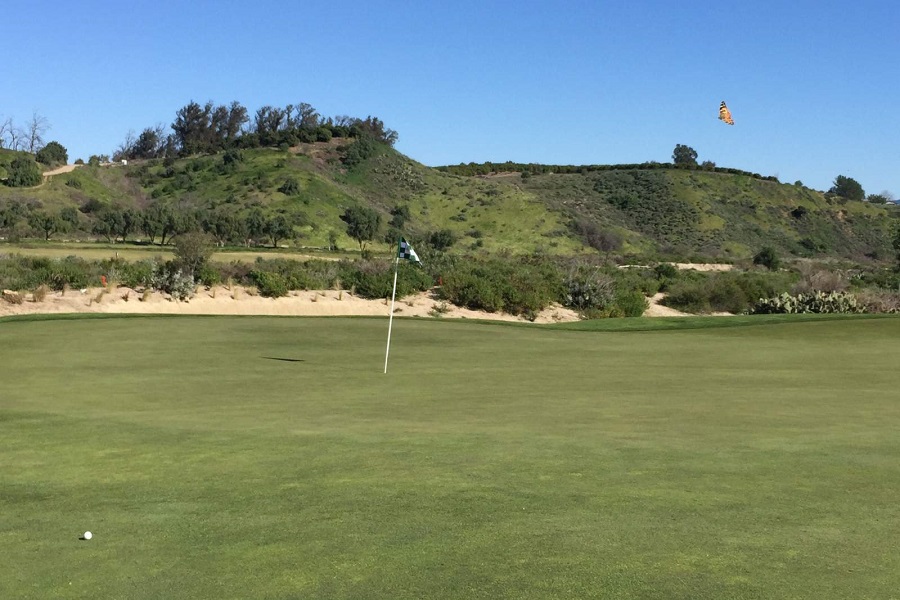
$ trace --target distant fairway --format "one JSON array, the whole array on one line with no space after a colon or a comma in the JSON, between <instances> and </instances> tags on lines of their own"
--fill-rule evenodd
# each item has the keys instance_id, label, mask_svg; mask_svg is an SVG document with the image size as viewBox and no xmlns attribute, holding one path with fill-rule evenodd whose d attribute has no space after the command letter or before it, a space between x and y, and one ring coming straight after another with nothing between
<instances>
[{"instance_id":1,"label":"distant fairway","mask_svg":"<svg viewBox=\"0 0 900 600\"><path fill-rule=\"evenodd\" d=\"M688 330L605 332L424 320L395 320L389 375L382 374L386 319L183 317L0 321L0 598L785 598L898 598L900 579L900 319L858 319ZM95 533L92 541L77 540L86 529Z\"/></svg>"}]
</instances>

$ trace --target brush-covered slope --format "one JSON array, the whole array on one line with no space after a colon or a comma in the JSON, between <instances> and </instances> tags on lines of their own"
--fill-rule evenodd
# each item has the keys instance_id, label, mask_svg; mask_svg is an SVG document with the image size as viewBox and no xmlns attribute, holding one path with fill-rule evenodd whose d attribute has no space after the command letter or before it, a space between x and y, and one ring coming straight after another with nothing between
<instances>
[{"instance_id":1,"label":"brush-covered slope","mask_svg":"<svg viewBox=\"0 0 900 600\"><path fill-rule=\"evenodd\" d=\"M660 251L666 254L730 258L748 257L767 244L787 253L804 256L823 255L851 257L886 257L890 255L890 235L900 213L896 208L849 201L801 186L789 185L746 175L672 169L611 169L568 174L549 174L515 178L525 192L541 198L548 207L566 212L574 221L620 232L627 246L639 252Z\"/></svg>"},{"instance_id":2,"label":"brush-covered slope","mask_svg":"<svg viewBox=\"0 0 900 600\"><path fill-rule=\"evenodd\" d=\"M17 202L52 213L70 205L80 207L87 225L104 206L144 209L158 203L193 213L201 227L207 214L228 214L244 220L254 212L288 215L294 224L294 245L325 246L336 236L341 247L354 247L339 216L353 204L374 208L382 214L382 232L374 247L387 250L392 212L401 207L408 216L402 232L412 239L424 240L432 231L449 230L456 240L452 249L572 254L591 251L590 245L607 252L658 257L747 258L766 245L794 255L890 258L891 227L896 226L897 208L848 201L806 188L738 173L696 171L635 165L627 168L595 167L575 171L538 174L511 172L469 177L424 166L384 145L375 145L362 159L347 161L349 141L336 139L326 143L305 144L289 149L243 149L184 159L129 162L128 166L89 166L48 178L41 186L25 189L0 187L0 207Z\"/></svg>"}]
</instances>

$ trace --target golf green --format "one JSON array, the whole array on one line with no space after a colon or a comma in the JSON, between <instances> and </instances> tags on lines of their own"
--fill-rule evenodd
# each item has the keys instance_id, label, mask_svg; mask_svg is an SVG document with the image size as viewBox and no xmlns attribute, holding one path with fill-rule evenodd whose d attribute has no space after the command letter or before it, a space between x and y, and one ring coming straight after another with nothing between
<instances>
[{"instance_id":1,"label":"golf green","mask_svg":"<svg viewBox=\"0 0 900 600\"><path fill-rule=\"evenodd\" d=\"M0 320L0 598L891 598L900 590L900 372L897 367L900 319L850 319L694 329L607 332L415 319L395 319L388 375L383 374L386 319L227 317Z\"/></svg>"}]
</instances>

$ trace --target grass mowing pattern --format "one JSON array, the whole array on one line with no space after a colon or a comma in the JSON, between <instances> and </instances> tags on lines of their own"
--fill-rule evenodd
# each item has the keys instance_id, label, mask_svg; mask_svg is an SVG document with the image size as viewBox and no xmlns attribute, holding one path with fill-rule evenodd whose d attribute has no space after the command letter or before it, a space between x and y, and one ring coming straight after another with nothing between
<instances>
[{"instance_id":1,"label":"grass mowing pattern","mask_svg":"<svg viewBox=\"0 0 900 600\"><path fill-rule=\"evenodd\" d=\"M390 373L381 375L386 324L378 319L184 318L1 321L0 378L0 541L7 550L0 564L0 597L483 598L810 598L889 597L900 587L896 490L900 488L896 354L899 319L857 319L679 331L591 332L409 320L395 322ZM76 540L88 528L96 536L89 542Z\"/></svg>"}]
</instances>

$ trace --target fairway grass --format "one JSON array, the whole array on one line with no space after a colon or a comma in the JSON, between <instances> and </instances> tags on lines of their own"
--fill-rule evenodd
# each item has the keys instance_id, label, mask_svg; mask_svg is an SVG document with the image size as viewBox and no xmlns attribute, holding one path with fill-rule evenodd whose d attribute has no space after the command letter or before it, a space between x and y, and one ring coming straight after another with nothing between
<instances>
[{"instance_id":1,"label":"fairway grass","mask_svg":"<svg viewBox=\"0 0 900 600\"><path fill-rule=\"evenodd\" d=\"M588 331L405 319L395 320L388 375L382 374L386 319L235 317L132 318L0 320L0 545L0 598L892 598L900 587L900 402L897 354L900 319L860 319L653 331Z\"/></svg>"}]
</instances>

